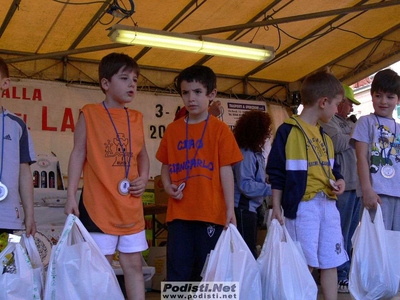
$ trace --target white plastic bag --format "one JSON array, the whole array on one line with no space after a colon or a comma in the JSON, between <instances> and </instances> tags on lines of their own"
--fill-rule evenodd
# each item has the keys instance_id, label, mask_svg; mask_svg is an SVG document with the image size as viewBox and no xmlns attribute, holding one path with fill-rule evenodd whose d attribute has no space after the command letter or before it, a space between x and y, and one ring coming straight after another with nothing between
<instances>
[{"instance_id":1,"label":"white plastic bag","mask_svg":"<svg viewBox=\"0 0 400 300\"><path fill-rule=\"evenodd\" d=\"M400 231L398 231L386 230L386 234L388 250L389 258L390 263L393 264L395 275L397 279L397 281L399 285L399 292L400 290Z\"/></svg>"},{"instance_id":2,"label":"white plastic bag","mask_svg":"<svg viewBox=\"0 0 400 300\"><path fill-rule=\"evenodd\" d=\"M299 300L303 299L308 300L317 299L318 288L310 272L301 249L291 238L285 226L280 225L276 219L273 219L268 228L268 232L260 255L257 260L261 271L262 289L262 299L275 300L290 300L294 299Z\"/></svg>"},{"instance_id":3,"label":"white plastic bag","mask_svg":"<svg viewBox=\"0 0 400 300\"><path fill-rule=\"evenodd\" d=\"M57 245L53 247L47 273L44 300L82 299L111 300L123 300L124 298L113 269L88 232L79 219L75 216L71 214L67 217L63 231Z\"/></svg>"},{"instance_id":4,"label":"white plastic bag","mask_svg":"<svg viewBox=\"0 0 400 300\"><path fill-rule=\"evenodd\" d=\"M34 285L34 289L36 293L40 295L40 299L42 298L44 289L44 266L42 261L38 250L33 237L31 235L28 239L24 233L21 240L25 248L31 263ZM38 297L33 299L39 299Z\"/></svg>"},{"instance_id":5,"label":"white plastic bag","mask_svg":"<svg viewBox=\"0 0 400 300\"><path fill-rule=\"evenodd\" d=\"M239 282L240 295L238 299L245 300L251 300L262 299L261 294L261 278L257 263L253 255L237 229L232 223L227 230L224 230L219 238L214 250L211 251L205 273L202 281L220 282L224 281L231 282Z\"/></svg>"},{"instance_id":6,"label":"white plastic bag","mask_svg":"<svg viewBox=\"0 0 400 300\"><path fill-rule=\"evenodd\" d=\"M399 280L394 269L395 264L400 260L390 261L387 243L387 236L383 221L382 213L380 205L378 204L374 220L372 221L368 210L364 208L362 219L353 236L353 250L352 261L350 269L349 284L349 289L352 296L355 300L364 299L390 299L398 292Z\"/></svg>"},{"instance_id":7,"label":"white plastic bag","mask_svg":"<svg viewBox=\"0 0 400 300\"><path fill-rule=\"evenodd\" d=\"M40 299L40 291L34 279L34 274L30 260L25 250L20 243L14 243L10 242L7 246L0 254L1 269L0 282L0 300L35 299Z\"/></svg>"}]
</instances>

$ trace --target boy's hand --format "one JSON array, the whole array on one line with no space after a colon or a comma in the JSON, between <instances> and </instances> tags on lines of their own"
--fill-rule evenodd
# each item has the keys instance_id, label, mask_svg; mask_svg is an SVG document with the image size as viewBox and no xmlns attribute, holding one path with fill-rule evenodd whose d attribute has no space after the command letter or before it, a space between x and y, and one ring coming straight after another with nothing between
<instances>
[{"instance_id":1,"label":"boy's hand","mask_svg":"<svg viewBox=\"0 0 400 300\"><path fill-rule=\"evenodd\" d=\"M277 219L280 224L283 225L284 225L284 220L282 211L281 207L277 208L273 208L271 218L271 220L276 219Z\"/></svg>"},{"instance_id":2,"label":"boy's hand","mask_svg":"<svg viewBox=\"0 0 400 300\"><path fill-rule=\"evenodd\" d=\"M234 210L227 210L227 218L225 226L224 225L224 230L226 230L229 226L230 222L231 223L236 226L237 226L236 216L235 215Z\"/></svg>"},{"instance_id":3,"label":"boy's hand","mask_svg":"<svg viewBox=\"0 0 400 300\"><path fill-rule=\"evenodd\" d=\"M371 189L369 192L364 192L363 190L363 198L362 196L363 205L366 209L371 210L376 210L377 208L377 203L382 204L382 201L378 195Z\"/></svg>"},{"instance_id":4,"label":"boy's hand","mask_svg":"<svg viewBox=\"0 0 400 300\"><path fill-rule=\"evenodd\" d=\"M178 200L182 200L183 196L183 191L180 189L174 184L172 184L165 186L164 184L164 189L166 193L172 197L174 199Z\"/></svg>"},{"instance_id":5,"label":"boy's hand","mask_svg":"<svg viewBox=\"0 0 400 300\"><path fill-rule=\"evenodd\" d=\"M333 188L332 186L332 190L335 195L339 195L343 194L343 193L345 190L345 181L342 179L338 179L340 180L337 180L334 184L336 188Z\"/></svg>"},{"instance_id":6,"label":"boy's hand","mask_svg":"<svg viewBox=\"0 0 400 300\"><path fill-rule=\"evenodd\" d=\"M73 214L79 218L79 211L77 202L75 198L76 197L71 197L73 198L68 198L64 207L64 213L68 216L69 214Z\"/></svg>"},{"instance_id":7,"label":"boy's hand","mask_svg":"<svg viewBox=\"0 0 400 300\"><path fill-rule=\"evenodd\" d=\"M145 191L147 180L146 180L141 177L137 177L137 178L130 182L130 184L129 191L131 195L136 197L140 197Z\"/></svg>"},{"instance_id":8,"label":"boy's hand","mask_svg":"<svg viewBox=\"0 0 400 300\"><path fill-rule=\"evenodd\" d=\"M37 230L36 228L36 224L34 220L35 219L25 219L25 223L26 235L28 237L30 237L30 235L34 236Z\"/></svg>"}]
</instances>

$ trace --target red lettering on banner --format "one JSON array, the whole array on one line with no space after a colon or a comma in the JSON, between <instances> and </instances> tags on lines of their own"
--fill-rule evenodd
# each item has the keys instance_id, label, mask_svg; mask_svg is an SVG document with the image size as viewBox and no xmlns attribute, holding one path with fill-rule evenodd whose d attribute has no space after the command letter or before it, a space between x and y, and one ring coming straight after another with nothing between
<instances>
[{"instance_id":1,"label":"red lettering on banner","mask_svg":"<svg viewBox=\"0 0 400 300\"><path fill-rule=\"evenodd\" d=\"M21 88L19 92L18 87L14 86L9 89L3 91L2 93L2 97L12 99L16 99L16 100L20 99L25 100L42 101L42 97L41 90L39 89L34 89L32 93L32 97L30 97L30 93L28 93L28 89L25 87Z\"/></svg>"},{"instance_id":2,"label":"red lettering on banner","mask_svg":"<svg viewBox=\"0 0 400 300\"><path fill-rule=\"evenodd\" d=\"M74 120L71 108L65 108L63 119L61 127L61 131L63 132L67 130L65 129L71 129L71 132L74 132Z\"/></svg>"},{"instance_id":3,"label":"red lettering on banner","mask_svg":"<svg viewBox=\"0 0 400 300\"><path fill-rule=\"evenodd\" d=\"M5 90L3 90L2 93L2 98L10 98L9 93L9 89Z\"/></svg>"},{"instance_id":4,"label":"red lettering on banner","mask_svg":"<svg viewBox=\"0 0 400 300\"><path fill-rule=\"evenodd\" d=\"M42 130L45 131L57 131L57 127L49 127L48 124L48 115L47 106L43 106L42 109Z\"/></svg>"},{"instance_id":5,"label":"red lettering on banner","mask_svg":"<svg viewBox=\"0 0 400 300\"><path fill-rule=\"evenodd\" d=\"M34 89L33 93L32 100L35 100L42 101L41 89Z\"/></svg>"},{"instance_id":6,"label":"red lettering on banner","mask_svg":"<svg viewBox=\"0 0 400 300\"><path fill-rule=\"evenodd\" d=\"M17 88L16 87L12 87L12 98L15 99L20 99L22 98L17 95Z\"/></svg>"}]
</instances>

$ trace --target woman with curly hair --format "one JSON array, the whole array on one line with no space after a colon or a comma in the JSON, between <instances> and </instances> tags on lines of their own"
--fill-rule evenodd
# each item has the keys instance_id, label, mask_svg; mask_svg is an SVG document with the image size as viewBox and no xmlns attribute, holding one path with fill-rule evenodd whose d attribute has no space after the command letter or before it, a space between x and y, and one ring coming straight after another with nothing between
<instances>
[{"instance_id":1,"label":"woman with curly hair","mask_svg":"<svg viewBox=\"0 0 400 300\"><path fill-rule=\"evenodd\" d=\"M243 160L233 166L234 177L235 181L235 213L237 221L237 228L256 259L257 255L256 246L257 230L257 208L262 204L263 198L271 194L271 186L266 183L265 162L266 158L264 154L263 147L266 141L270 136L271 128L271 120L268 113L258 110L252 110L244 113L238 120L233 131L235 137L243 156Z\"/></svg>"}]
</instances>

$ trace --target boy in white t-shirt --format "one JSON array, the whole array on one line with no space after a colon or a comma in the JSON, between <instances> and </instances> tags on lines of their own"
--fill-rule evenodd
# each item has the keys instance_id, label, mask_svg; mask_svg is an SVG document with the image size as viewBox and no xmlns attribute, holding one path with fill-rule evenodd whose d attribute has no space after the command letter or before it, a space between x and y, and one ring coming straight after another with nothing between
<instances>
[{"instance_id":1,"label":"boy in white t-shirt","mask_svg":"<svg viewBox=\"0 0 400 300\"><path fill-rule=\"evenodd\" d=\"M374 77L371 87L372 102L374 109L374 113L360 117L356 124L352 137L352 141L355 145L357 160L357 168L361 186L362 200L363 206L368 209L375 210L378 202L381 206L386 230L391 230L400 231L400 190L399 186L400 164L400 126L392 116L394 110L399 103L400 95L400 76L394 71L390 69L386 69L377 73Z\"/></svg>"}]
</instances>

